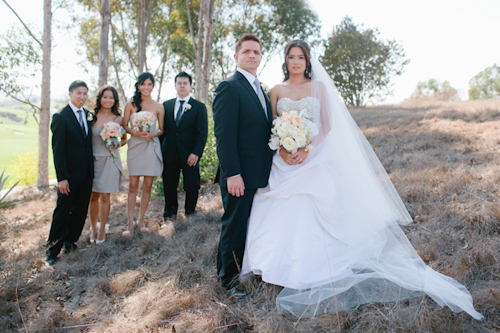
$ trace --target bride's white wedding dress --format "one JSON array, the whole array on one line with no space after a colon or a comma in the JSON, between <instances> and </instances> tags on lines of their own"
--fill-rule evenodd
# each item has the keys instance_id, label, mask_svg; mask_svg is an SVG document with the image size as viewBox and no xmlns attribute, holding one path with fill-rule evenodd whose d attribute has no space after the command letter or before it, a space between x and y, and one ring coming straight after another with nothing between
<instances>
[{"instance_id":1,"label":"bride's white wedding dress","mask_svg":"<svg viewBox=\"0 0 500 333\"><path fill-rule=\"evenodd\" d=\"M311 317L317 314L342 310L364 303L395 301L426 294L442 306L446 305L456 312L464 310L477 319L483 318L473 307L472 298L466 288L451 278L441 274L426 266L411 245L397 221L405 218L407 223L412 221L405 209L395 207L373 179L388 182L365 171L341 162L347 157L345 137L339 137L337 128L333 127L310 154L302 165L288 166L279 155L275 153L268 186L256 192L249 220L246 244L241 274L244 278L251 273L262 276L262 281L285 287L277 299L277 305L280 311L286 310L297 316ZM297 101L287 98L280 99L277 104L278 113L306 110L310 117L319 121L322 102L317 97L307 97Z\"/></svg>"}]
</instances>

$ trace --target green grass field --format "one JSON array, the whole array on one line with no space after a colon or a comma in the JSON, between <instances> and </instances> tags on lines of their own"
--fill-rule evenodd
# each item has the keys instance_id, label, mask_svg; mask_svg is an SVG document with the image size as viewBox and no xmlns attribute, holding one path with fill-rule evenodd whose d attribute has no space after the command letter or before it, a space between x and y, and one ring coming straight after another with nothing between
<instances>
[{"instance_id":1,"label":"green grass field","mask_svg":"<svg viewBox=\"0 0 500 333\"><path fill-rule=\"evenodd\" d=\"M26 112L22 110L9 108L0 107L0 112L6 112L14 114L18 117L24 119L20 123L0 115L0 172L5 169L5 175L10 175L9 179L9 183L14 182L14 171L16 167L17 160L16 156L33 151L38 152L38 125L30 114L25 125ZM52 154L49 140L49 179L55 178L55 173Z\"/></svg>"}]
</instances>

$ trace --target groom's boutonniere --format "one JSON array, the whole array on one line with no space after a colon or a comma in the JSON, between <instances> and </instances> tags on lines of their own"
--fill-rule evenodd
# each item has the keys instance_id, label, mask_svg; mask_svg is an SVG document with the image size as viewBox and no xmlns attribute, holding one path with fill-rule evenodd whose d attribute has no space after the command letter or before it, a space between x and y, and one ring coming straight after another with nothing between
<instances>
[{"instance_id":1,"label":"groom's boutonniere","mask_svg":"<svg viewBox=\"0 0 500 333\"><path fill-rule=\"evenodd\" d=\"M88 113L87 111L87 121L89 122L93 121L94 117L93 113L89 111Z\"/></svg>"},{"instance_id":2,"label":"groom's boutonniere","mask_svg":"<svg viewBox=\"0 0 500 333\"><path fill-rule=\"evenodd\" d=\"M266 84L262 83L261 82L261 87L265 94L268 95L269 95L270 89Z\"/></svg>"},{"instance_id":3,"label":"groom's boutonniere","mask_svg":"<svg viewBox=\"0 0 500 333\"><path fill-rule=\"evenodd\" d=\"M186 104L185 107L185 111L187 111L191 109L193 107L189 104Z\"/></svg>"}]
</instances>

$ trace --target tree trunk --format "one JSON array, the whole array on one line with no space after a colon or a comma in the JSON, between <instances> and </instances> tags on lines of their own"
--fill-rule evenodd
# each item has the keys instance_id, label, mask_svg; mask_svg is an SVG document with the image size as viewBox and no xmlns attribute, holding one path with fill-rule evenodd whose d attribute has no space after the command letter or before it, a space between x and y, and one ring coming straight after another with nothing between
<instances>
[{"instance_id":1,"label":"tree trunk","mask_svg":"<svg viewBox=\"0 0 500 333\"><path fill-rule=\"evenodd\" d=\"M146 1L148 0L139 0L138 7L139 5L138 12L138 74L142 74L145 70L146 58L146 50L148 34L150 26L150 22L154 3L154 0Z\"/></svg>"},{"instance_id":2,"label":"tree trunk","mask_svg":"<svg viewBox=\"0 0 500 333\"><path fill-rule=\"evenodd\" d=\"M37 187L46 187L49 185L48 166L48 147L50 112L50 80L51 58L51 27L52 17L51 0L44 0L44 20L43 43L42 85L41 100L40 122L39 127L38 164Z\"/></svg>"},{"instance_id":3,"label":"tree trunk","mask_svg":"<svg viewBox=\"0 0 500 333\"><path fill-rule=\"evenodd\" d=\"M201 81L201 85L200 100L205 103L207 102L208 98L208 92L210 84L210 77L212 65L212 60L211 56L212 44L214 36L215 26L213 18L214 16L214 10L215 0L205 0L205 7L204 12L205 16L204 21L204 46L203 50L204 54L202 76Z\"/></svg>"},{"instance_id":4,"label":"tree trunk","mask_svg":"<svg viewBox=\"0 0 500 333\"><path fill-rule=\"evenodd\" d=\"M145 30L145 14L146 0L139 0L138 3L138 59L138 72L139 76L143 71L144 69L145 57L145 49L142 48L144 38Z\"/></svg>"},{"instance_id":5,"label":"tree trunk","mask_svg":"<svg viewBox=\"0 0 500 333\"><path fill-rule=\"evenodd\" d=\"M99 50L99 88L107 84L108 74L108 66L109 44L109 29L111 17L110 8L110 0L102 0L101 9L101 28Z\"/></svg>"},{"instance_id":6,"label":"tree trunk","mask_svg":"<svg viewBox=\"0 0 500 333\"><path fill-rule=\"evenodd\" d=\"M195 99L201 100L201 93L203 89L202 70L202 66L203 58L202 60L203 52L203 33L205 13L206 4L208 0L201 0L200 3L199 24L198 29L197 41L195 49L196 49L195 68L195 80L196 84L195 91Z\"/></svg>"}]
</instances>

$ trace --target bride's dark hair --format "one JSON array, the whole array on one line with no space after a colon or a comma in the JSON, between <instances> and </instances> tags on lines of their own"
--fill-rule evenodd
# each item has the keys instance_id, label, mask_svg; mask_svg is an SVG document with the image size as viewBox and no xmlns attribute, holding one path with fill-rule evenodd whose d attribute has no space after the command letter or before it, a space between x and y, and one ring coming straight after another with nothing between
<instances>
[{"instance_id":1,"label":"bride's dark hair","mask_svg":"<svg viewBox=\"0 0 500 333\"><path fill-rule=\"evenodd\" d=\"M306 62L306 68L304 72L304 76L309 79L311 79L311 70L310 51L310 47L305 41L297 39L298 40L293 40L288 43L285 48L284 53L285 57L284 58L284 62L282 68L284 75L284 80L282 81L287 81L290 77L289 71L287 65L287 58L291 48L298 47L302 49Z\"/></svg>"},{"instance_id":2,"label":"bride's dark hair","mask_svg":"<svg viewBox=\"0 0 500 333\"><path fill-rule=\"evenodd\" d=\"M144 72L139 75L136 83L135 84L135 91L134 95L132 99L133 105L137 107L137 111L135 112L140 112L141 110L141 106L140 106L142 99L141 93L139 89L139 86L143 84L147 79L151 80L154 87L155 82L154 78L152 74L148 72Z\"/></svg>"}]
</instances>

